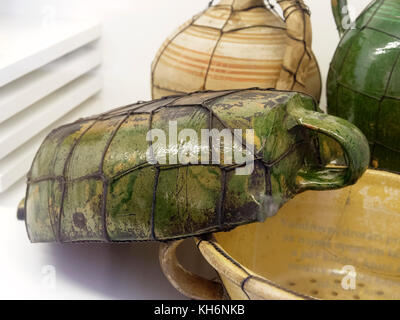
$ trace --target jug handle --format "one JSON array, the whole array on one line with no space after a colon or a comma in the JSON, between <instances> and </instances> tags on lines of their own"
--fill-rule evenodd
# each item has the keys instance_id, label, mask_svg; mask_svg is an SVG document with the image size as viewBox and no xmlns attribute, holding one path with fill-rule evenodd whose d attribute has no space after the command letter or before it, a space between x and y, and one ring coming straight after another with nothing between
<instances>
[{"instance_id":1,"label":"jug handle","mask_svg":"<svg viewBox=\"0 0 400 320\"><path fill-rule=\"evenodd\" d=\"M306 109L301 106L301 98L297 94L288 105L288 111L294 123L288 127L301 126L324 135L334 140L341 146L346 158L347 166L343 168L325 168L321 170L316 170L312 168L301 169L298 173L296 184L299 192L307 190L330 190L344 187L355 183L362 175L368 167L370 156L370 151L368 141L361 131L351 123L343 119L320 112L311 111Z\"/></svg>"},{"instance_id":2,"label":"jug handle","mask_svg":"<svg viewBox=\"0 0 400 320\"><path fill-rule=\"evenodd\" d=\"M332 11L334 16L335 21L340 38L342 38L346 30L343 25L343 22L345 18L345 14L348 15L348 11L344 9L348 7L348 5L347 0L331 0Z\"/></svg>"},{"instance_id":3,"label":"jug handle","mask_svg":"<svg viewBox=\"0 0 400 320\"><path fill-rule=\"evenodd\" d=\"M288 35L286 49L283 59L282 67L279 78L276 85L276 89L283 90L293 90L297 84L304 88L306 87L306 78L308 71L308 67L313 58L312 49L312 32L309 8L304 4L303 0L278 0L277 2L283 10L283 15L286 21L287 35Z\"/></svg>"},{"instance_id":4,"label":"jug handle","mask_svg":"<svg viewBox=\"0 0 400 320\"><path fill-rule=\"evenodd\" d=\"M223 286L217 282L203 278L185 269L179 262L176 255L176 251L178 247L184 240L174 241L160 244L159 253L159 262L164 274L172 285L180 292L191 299L202 300L223 300L224 298L223 292L224 292Z\"/></svg>"}]
</instances>

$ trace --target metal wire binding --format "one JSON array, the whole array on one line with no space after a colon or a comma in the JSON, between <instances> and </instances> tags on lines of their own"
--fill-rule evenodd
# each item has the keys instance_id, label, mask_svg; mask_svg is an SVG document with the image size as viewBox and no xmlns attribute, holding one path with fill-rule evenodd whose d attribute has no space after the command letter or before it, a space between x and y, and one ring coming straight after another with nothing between
<instances>
[{"instance_id":1,"label":"metal wire binding","mask_svg":"<svg viewBox=\"0 0 400 320\"><path fill-rule=\"evenodd\" d=\"M193 93L182 96L165 98L165 104L155 107L153 105L163 99L147 102L129 107L118 112L111 110L107 113L100 114L86 119L87 127L76 139L70 147L65 161L61 175L55 175L54 168L57 157L54 157L51 165L53 173L49 175L28 179L27 198L29 197L29 187L33 184L46 181L54 183L52 190L57 187L61 188L60 208L55 221L50 220L54 235L57 242L64 242L62 226L68 191L72 184L84 181L92 182L97 181L102 184L101 204L98 213L102 221L102 231L103 238L100 242L132 242L137 240L118 241L112 240L108 232L107 221L107 195L112 184L135 171L147 167L152 167L159 173L154 175L154 183L152 205L150 220L151 236L148 240L163 241L167 240L157 238L154 228L154 223L157 188L160 171L178 169L188 166L183 164L179 164L175 166L165 166L158 164L153 165L146 162L138 164L107 176L104 170L104 163L106 155L114 139L125 123L132 117L145 114L149 117L148 122L148 131L152 128L153 115L167 108L186 107L196 107L209 115L209 123L216 121L224 128L230 128L213 110L211 104L218 99L243 91L254 90L261 90L273 92L275 90L255 89L242 89L222 91L217 95L210 97L204 97L193 105L179 104L179 100L195 94ZM74 178L68 178L69 167L74 151L86 134L97 124L111 119L115 120L106 144L103 149L99 165L96 171L87 175ZM265 192L268 196L272 196L271 170L281 161L297 150L302 148L305 142L303 140L291 146L282 156L267 162L258 155L253 153L255 164L259 170L264 172L265 186ZM227 186L227 175L235 168L229 165L216 164L212 166L219 168L221 173L221 197L216 211L217 217L216 231L224 231L226 218L224 206ZM53 190L51 195L52 201L56 203ZM245 142L241 142L244 148L245 146ZM68 125L76 124L81 122L76 122ZM52 216L57 214L53 211ZM53 135L58 132L54 130ZM51 138L50 134L46 139ZM39 154L40 148L35 157ZM96 242L88 240L86 242Z\"/></svg>"},{"instance_id":2,"label":"metal wire binding","mask_svg":"<svg viewBox=\"0 0 400 320\"><path fill-rule=\"evenodd\" d=\"M275 10L275 6L269 1L271 0L264 0L265 4L266 2L267 7L273 11L277 14L279 13ZM214 0L210 0L212 1L209 1L208 7L210 7L214 4Z\"/></svg>"},{"instance_id":3,"label":"metal wire binding","mask_svg":"<svg viewBox=\"0 0 400 320\"><path fill-rule=\"evenodd\" d=\"M152 69L151 76L152 96L154 88L162 89L169 91L165 88L161 88L157 86L154 82L154 75L158 65L160 59L166 49L175 39L178 36L192 26L196 21L198 17L199 17L210 8L214 4L214 0L211 0L206 8L200 14L193 17L191 22L182 29L177 32L168 42L158 54L154 63L154 67ZM210 60L210 64L207 69L206 76L202 85L201 90L205 90L206 88L207 76L209 72L210 66L211 68L212 57L215 52L215 50L220 41L223 34L224 34L223 27L220 31L220 35L218 39ZM275 6L269 0L264 0L264 2L267 1L268 4L267 9L272 10L284 21L285 19L281 17L281 15L275 10ZM230 16L226 19L225 24L226 25L234 12L233 5L229 5L230 9ZM184 94L184 92L180 92L174 91L175 94ZM246 29L246 27L242 28L239 28L234 31ZM264 27L270 27L269 25Z\"/></svg>"}]
</instances>

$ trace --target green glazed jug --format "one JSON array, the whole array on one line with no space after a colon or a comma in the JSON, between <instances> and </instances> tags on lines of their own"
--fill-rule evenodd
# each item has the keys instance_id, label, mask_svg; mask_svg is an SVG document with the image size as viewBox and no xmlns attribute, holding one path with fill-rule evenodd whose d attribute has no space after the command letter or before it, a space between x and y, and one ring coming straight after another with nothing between
<instances>
[{"instance_id":1,"label":"green glazed jug","mask_svg":"<svg viewBox=\"0 0 400 320\"><path fill-rule=\"evenodd\" d=\"M130 105L60 127L49 134L38 151L29 173L26 198L19 211L19 217L25 220L31 242L66 242L95 241L106 242L168 240L231 229L239 225L265 220L269 216L274 215L283 204L299 193L308 190L331 190L355 183L368 167L369 151L367 140L354 125L342 119L321 113L312 97L296 92L254 89L201 92ZM339 144L346 162L345 166L333 165L329 155L330 141Z\"/></svg>"},{"instance_id":2,"label":"green glazed jug","mask_svg":"<svg viewBox=\"0 0 400 320\"><path fill-rule=\"evenodd\" d=\"M327 84L328 113L347 119L352 122L363 131L369 141L371 150L371 167L400 172L400 127L399 123L400 113L400 0L373 0L353 23L349 20L346 0L332 0L332 7L338 29L342 38L331 63Z\"/></svg>"}]
</instances>

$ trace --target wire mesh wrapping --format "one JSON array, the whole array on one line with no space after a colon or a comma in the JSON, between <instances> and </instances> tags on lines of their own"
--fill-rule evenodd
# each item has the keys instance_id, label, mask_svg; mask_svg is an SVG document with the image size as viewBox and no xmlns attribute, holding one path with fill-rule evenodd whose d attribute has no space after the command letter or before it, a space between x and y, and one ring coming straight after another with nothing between
<instances>
[{"instance_id":1,"label":"wire mesh wrapping","mask_svg":"<svg viewBox=\"0 0 400 320\"><path fill-rule=\"evenodd\" d=\"M391 0L379 0L371 3L361 14L354 25L347 30L337 49L330 66L327 85L328 112L351 121L362 130L369 140L371 149L371 167L400 172L400 130L398 124L398 118L400 114L400 25L400 2ZM339 16L338 23L342 22L343 17Z\"/></svg>"},{"instance_id":2,"label":"wire mesh wrapping","mask_svg":"<svg viewBox=\"0 0 400 320\"><path fill-rule=\"evenodd\" d=\"M260 152L254 155L254 172L247 176L236 176L234 170L247 164L226 164L222 162L207 164L150 164L144 154L152 145L146 138L146 133L155 128L164 128L171 119L197 130L231 128L234 122L247 121L255 108L261 112L271 110L293 97L297 93L271 90L248 89L214 92L202 92L181 96L172 96L149 102L143 102L118 108L94 117L85 118L59 128L50 133L38 151L29 174L25 206L27 227L32 242L50 241L69 242L89 241L114 242L150 240L166 240L229 229L240 224L257 221L260 203L271 200L272 193L271 172L285 175L288 157L293 171L298 169L295 164L298 157L302 167L306 150L318 153L317 139L299 133L287 138L287 150L279 150L271 154L274 158L268 158ZM227 99L237 99L237 106L244 114L249 113L248 117L234 116L231 124L227 122L226 106ZM253 109L242 107L242 102L262 97L265 104L253 104ZM280 188L275 190L283 199L290 198L294 190ZM241 188L239 193L242 200L238 202L232 190L233 183ZM279 204L261 209L267 214L271 214L278 209ZM280 145L285 134L280 134ZM220 105L216 114L217 100ZM292 178L288 171L287 180ZM311 103L316 111L316 103ZM235 103L230 100L231 108Z\"/></svg>"},{"instance_id":3,"label":"wire mesh wrapping","mask_svg":"<svg viewBox=\"0 0 400 320\"><path fill-rule=\"evenodd\" d=\"M286 0L277 2L283 13L281 17L275 9L275 5L269 1L265 4L262 0L223 0L216 4L210 1L210 6L178 29L161 47L152 64L152 94L153 98L174 94L202 90L210 90L241 89L251 87L274 88L286 90L295 90L311 94L318 101L321 93L321 80L319 68L311 49L311 26L308 9L302 1Z\"/></svg>"}]
</instances>

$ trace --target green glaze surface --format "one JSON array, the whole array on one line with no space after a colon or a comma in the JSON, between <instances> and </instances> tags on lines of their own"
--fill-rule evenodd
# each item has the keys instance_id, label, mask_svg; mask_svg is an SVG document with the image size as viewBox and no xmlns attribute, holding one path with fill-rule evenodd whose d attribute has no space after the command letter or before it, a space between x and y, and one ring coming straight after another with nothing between
<instances>
[{"instance_id":1,"label":"green glaze surface","mask_svg":"<svg viewBox=\"0 0 400 320\"><path fill-rule=\"evenodd\" d=\"M41 146L34 160L29 174L25 207L25 219L29 236L32 242L54 242L104 241L111 242L149 240L167 240L230 229L238 225L265 220L296 194L309 189L324 190L338 188L354 183L367 168L369 157L368 143L360 131L347 121L320 113L313 99L304 94L271 90L249 89L214 92L202 92L134 104L63 126L50 133ZM170 120L177 121L178 132L187 127L198 133L203 129L254 129L254 170L248 175L236 175L235 165L222 163L178 165L149 163L145 157L149 144L145 136L150 129L163 129L167 134ZM343 159L345 166L333 166L328 164L339 157ZM224 154L220 149L221 160Z\"/></svg>"},{"instance_id":2,"label":"green glaze surface","mask_svg":"<svg viewBox=\"0 0 400 320\"><path fill-rule=\"evenodd\" d=\"M373 0L355 22L355 28L344 31L341 23L345 18L342 13L343 7L348 2L344 0L332 0L333 9L339 32L345 32L332 60L327 83L328 112L352 122L363 131L369 141L371 149L371 166L377 168L400 172L400 127L398 123L400 115L400 0Z\"/></svg>"}]
</instances>

